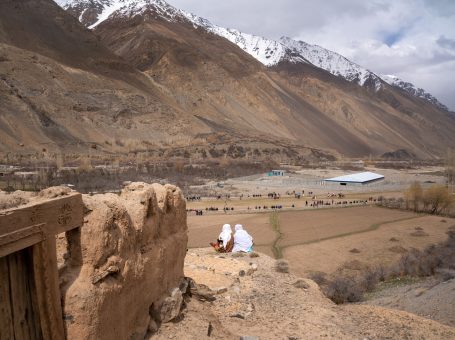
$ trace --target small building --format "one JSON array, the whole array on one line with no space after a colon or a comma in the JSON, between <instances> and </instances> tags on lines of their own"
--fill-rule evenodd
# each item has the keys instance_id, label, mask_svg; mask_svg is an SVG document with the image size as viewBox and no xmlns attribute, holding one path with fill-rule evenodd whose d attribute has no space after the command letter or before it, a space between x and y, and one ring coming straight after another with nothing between
<instances>
[{"instance_id":1,"label":"small building","mask_svg":"<svg viewBox=\"0 0 455 340\"><path fill-rule=\"evenodd\" d=\"M273 170L269 172L268 175L270 177L280 176L284 176L285 175L285 171L283 170Z\"/></svg>"},{"instance_id":2,"label":"small building","mask_svg":"<svg viewBox=\"0 0 455 340\"><path fill-rule=\"evenodd\" d=\"M326 183L337 183L342 186L353 185L365 185L384 180L385 176L371 172L361 172L363 173L358 173L347 175L326 179L323 181Z\"/></svg>"}]
</instances>

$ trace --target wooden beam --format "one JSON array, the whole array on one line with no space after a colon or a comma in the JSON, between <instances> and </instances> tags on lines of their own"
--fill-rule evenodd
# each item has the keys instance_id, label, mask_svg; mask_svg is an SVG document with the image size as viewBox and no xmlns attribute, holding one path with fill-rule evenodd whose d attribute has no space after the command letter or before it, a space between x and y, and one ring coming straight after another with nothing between
<instances>
[{"instance_id":1,"label":"wooden beam","mask_svg":"<svg viewBox=\"0 0 455 340\"><path fill-rule=\"evenodd\" d=\"M13 317L12 310L12 305L10 289L11 284L10 283L9 272L8 257L4 257L0 259L0 339L14 339Z\"/></svg>"},{"instance_id":2,"label":"wooden beam","mask_svg":"<svg viewBox=\"0 0 455 340\"><path fill-rule=\"evenodd\" d=\"M27 228L21 229L17 231L2 235L0 235L0 258L26 248L43 241L45 238L44 229L45 225L43 222L42 224L34 225Z\"/></svg>"},{"instance_id":3,"label":"wooden beam","mask_svg":"<svg viewBox=\"0 0 455 340\"><path fill-rule=\"evenodd\" d=\"M65 337L64 333L63 316L61 305L61 299L60 295L56 253L56 244L55 237L47 239L43 242L36 244L33 248L33 271L39 309L39 313L41 325L41 329L44 339L48 339L63 340Z\"/></svg>"},{"instance_id":4,"label":"wooden beam","mask_svg":"<svg viewBox=\"0 0 455 340\"><path fill-rule=\"evenodd\" d=\"M29 228L30 226L45 223L46 225L42 231L45 235L54 235L82 226L83 220L83 208L82 195L79 193L70 193L69 195L47 200L43 202L38 202L27 206L0 212L0 235L9 234L25 228Z\"/></svg>"}]
</instances>

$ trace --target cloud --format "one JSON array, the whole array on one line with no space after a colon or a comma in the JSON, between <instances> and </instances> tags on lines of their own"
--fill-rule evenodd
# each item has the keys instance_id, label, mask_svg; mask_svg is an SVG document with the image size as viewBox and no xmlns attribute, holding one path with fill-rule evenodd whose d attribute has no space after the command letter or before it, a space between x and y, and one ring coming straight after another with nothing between
<instances>
[{"instance_id":1,"label":"cloud","mask_svg":"<svg viewBox=\"0 0 455 340\"><path fill-rule=\"evenodd\" d=\"M284 35L322 46L339 53L367 68L379 74L395 74L401 78L427 90L455 111L455 96L449 94L455 86L455 0L333 0L329 1L309 0L239 0L221 1L199 0L168 0L174 6L195 13L221 26L235 28L245 32L276 39Z\"/></svg>"},{"instance_id":2,"label":"cloud","mask_svg":"<svg viewBox=\"0 0 455 340\"><path fill-rule=\"evenodd\" d=\"M447 38L443 35L441 35L436 42L437 42L438 45L444 48L455 50L455 39L451 39Z\"/></svg>"}]
</instances>

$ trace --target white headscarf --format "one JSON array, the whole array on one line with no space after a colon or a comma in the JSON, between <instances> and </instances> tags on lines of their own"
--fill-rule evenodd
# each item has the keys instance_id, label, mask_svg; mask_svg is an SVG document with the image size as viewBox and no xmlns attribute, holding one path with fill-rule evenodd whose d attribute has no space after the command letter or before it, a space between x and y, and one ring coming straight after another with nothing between
<instances>
[{"instance_id":1,"label":"white headscarf","mask_svg":"<svg viewBox=\"0 0 455 340\"><path fill-rule=\"evenodd\" d=\"M251 235L250 235L244 230L242 225L238 224L236 226L235 224L234 245L233 252L247 252L251 251L251 248L253 244L253 239Z\"/></svg>"},{"instance_id":2,"label":"white headscarf","mask_svg":"<svg viewBox=\"0 0 455 340\"><path fill-rule=\"evenodd\" d=\"M226 248L227 244L230 240L232 236L232 232L231 225L229 224L224 224L222 228L222 232L220 234L218 239L222 240L223 242L223 247Z\"/></svg>"}]
</instances>

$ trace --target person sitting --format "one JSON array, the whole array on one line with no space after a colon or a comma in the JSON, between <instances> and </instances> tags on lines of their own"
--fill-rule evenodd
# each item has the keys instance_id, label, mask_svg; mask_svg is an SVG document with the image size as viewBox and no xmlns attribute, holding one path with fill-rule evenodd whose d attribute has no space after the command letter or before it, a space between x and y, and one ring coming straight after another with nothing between
<instances>
[{"instance_id":1,"label":"person sitting","mask_svg":"<svg viewBox=\"0 0 455 340\"><path fill-rule=\"evenodd\" d=\"M233 253L240 252L246 252L248 253L253 251L253 240L252 236L248 234L248 232L244 230L242 225L238 224L235 227L234 242L234 246L232 251Z\"/></svg>"},{"instance_id":2,"label":"person sitting","mask_svg":"<svg viewBox=\"0 0 455 340\"><path fill-rule=\"evenodd\" d=\"M216 243L210 243L211 246L218 252L223 253L227 253L232 252L234 245L234 238L232 234L231 224L224 224L222 228L222 231L219 236Z\"/></svg>"}]
</instances>

